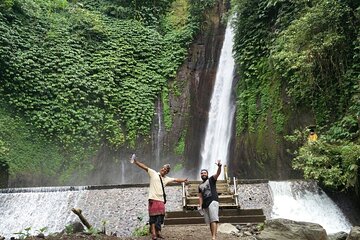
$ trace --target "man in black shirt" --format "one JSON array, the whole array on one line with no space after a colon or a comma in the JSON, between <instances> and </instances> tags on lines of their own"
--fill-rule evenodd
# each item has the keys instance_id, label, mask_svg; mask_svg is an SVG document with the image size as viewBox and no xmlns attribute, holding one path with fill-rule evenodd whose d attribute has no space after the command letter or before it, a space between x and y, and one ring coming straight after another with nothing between
<instances>
[{"instance_id":1,"label":"man in black shirt","mask_svg":"<svg viewBox=\"0 0 360 240\"><path fill-rule=\"evenodd\" d=\"M216 182L221 172L221 168L222 164L219 159L216 163L218 167L216 174L208 178L208 172L205 168L201 170L201 178L203 181L199 186L199 209L204 212L205 222L210 225L211 235L212 233L212 239L215 240L216 238L217 230L219 219L219 203L218 196L216 188Z\"/></svg>"}]
</instances>

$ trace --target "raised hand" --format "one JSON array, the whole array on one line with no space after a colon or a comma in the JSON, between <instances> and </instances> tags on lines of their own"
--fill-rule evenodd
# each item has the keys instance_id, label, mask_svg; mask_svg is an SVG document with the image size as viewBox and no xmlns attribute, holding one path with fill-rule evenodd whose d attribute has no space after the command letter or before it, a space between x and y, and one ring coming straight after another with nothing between
<instances>
[{"instance_id":1,"label":"raised hand","mask_svg":"<svg viewBox=\"0 0 360 240\"><path fill-rule=\"evenodd\" d=\"M222 160L217 160L215 164L219 167L222 166L221 161Z\"/></svg>"},{"instance_id":2,"label":"raised hand","mask_svg":"<svg viewBox=\"0 0 360 240\"><path fill-rule=\"evenodd\" d=\"M130 162L133 163L134 163L134 162L136 159L136 155L134 154L133 153L130 159Z\"/></svg>"}]
</instances>

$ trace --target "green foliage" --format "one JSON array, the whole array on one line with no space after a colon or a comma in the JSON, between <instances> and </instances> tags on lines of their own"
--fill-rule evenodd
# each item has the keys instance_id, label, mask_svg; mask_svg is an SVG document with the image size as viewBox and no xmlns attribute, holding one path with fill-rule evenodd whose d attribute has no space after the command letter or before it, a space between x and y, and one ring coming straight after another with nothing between
<instances>
[{"instance_id":1,"label":"green foliage","mask_svg":"<svg viewBox=\"0 0 360 240\"><path fill-rule=\"evenodd\" d=\"M263 129L273 125L276 133L282 134L292 110L307 108L315 117L317 128L322 130L321 139L314 144L305 143L306 137L303 131L297 131L286 139L297 143L300 148L293 163L294 168L304 170L304 177L320 180L327 186L340 189L359 186L358 174L359 158L359 127L358 118L360 111L359 85L360 81L360 2L353 0L346 1L324 0L232 0L236 15L233 25L235 29L235 59L238 66L239 78L237 89L237 134L247 131L256 131L260 135Z\"/></svg>"},{"instance_id":2,"label":"green foliage","mask_svg":"<svg viewBox=\"0 0 360 240\"><path fill-rule=\"evenodd\" d=\"M308 143L299 149L298 156L294 159L293 164L294 169L298 169L302 170L306 179L314 179L322 182L327 187L335 189L345 189L351 187L356 187L359 183L358 174L360 162L359 163L360 149L360 145L349 142L341 141L337 141L337 143L331 143L321 140L312 143Z\"/></svg>"},{"instance_id":3,"label":"green foliage","mask_svg":"<svg viewBox=\"0 0 360 240\"><path fill-rule=\"evenodd\" d=\"M280 15L284 10L294 11L292 6L289 2L289 6L278 7L279 2L271 1L255 1L239 0L233 2L236 15L233 20L233 25L235 29L235 60L239 67L238 69L240 77L237 87L237 113L236 118L237 134L241 134L241 132L247 130L252 132L259 128L259 126L266 127L272 118L276 133L282 133L286 119L283 108L283 103L281 99L282 89L279 73L274 72L272 59L270 57L270 48L275 36L273 31L275 25L279 27L285 27L285 23L276 18L276 11Z\"/></svg>"},{"instance_id":4,"label":"green foliage","mask_svg":"<svg viewBox=\"0 0 360 240\"><path fill-rule=\"evenodd\" d=\"M259 223L261 224L257 224L256 228L260 231L264 230L265 226L265 224L263 223Z\"/></svg>"},{"instance_id":5,"label":"green foliage","mask_svg":"<svg viewBox=\"0 0 360 240\"><path fill-rule=\"evenodd\" d=\"M36 142L35 147L27 142L30 134L15 136L17 147L11 146L7 139L0 138L2 149L0 154L3 163L8 162L12 174L32 169L37 172L40 166L50 167L50 173L61 172L61 179L66 182L77 169L84 169L80 175L93 168L87 161L100 144L106 144L113 148L118 148L128 144L134 147L137 137L149 135L154 111L154 101L165 91L164 102L166 109L167 130L172 124L168 100L167 81L175 76L179 65L183 62L187 52L187 47L198 30L205 11L213 0L188 2L184 0L143 1L139 0L126 1L94 0L68 1L64 0L1 0L0 8L0 96L16 111L16 115L26 121L15 123L14 128L23 129L26 124L32 135L41 133L39 139L46 139L51 147L58 143L62 156L58 155L59 149L50 152L56 156L46 156L51 160L43 161L41 150L42 140ZM27 154L20 155L14 152L20 147L26 149ZM9 156L5 157L6 148L9 148ZM61 162L62 169L58 170Z\"/></svg>"},{"instance_id":6,"label":"green foliage","mask_svg":"<svg viewBox=\"0 0 360 240\"><path fill-rule=\"evenodd\" d=\"M48 231L48 227L42 227L44 228L40 228L39 230L35 230L39 233L46 233L44 232Z\"/></svg>"},{"instance_id":7,"label":"green foliage","mask_svg":"<svg viewBox=\"0 0 360 240\"><path fill-rule=\"evenodd\" d=\"M344 83L344 77L350 56L353 52L352 36L355 30L352 26L349 27L347 22L352 21L351 11L349 7L344 4L337 1L319 1L298 19L294 21L287 29L282 32L276 42L272 55L275 61L275 68L281 71L287 82L287 91L288 95L294 98L296 102L306 104L313 108L316 114L318 124L324 124L331 120L334 114L343 112L348 108L349 100L353 92L352 87L355 83L354 79L349 79ZM330 101L335 98L339 101Z\"/></svg>"},{"instance_id":8,"label":"green foliage","mask_svg":"<svg viewBox=\"0 0 360 240\"><path fill-rule=\"evenodd\" d=\"M1 164L5 164L6 162L5 160L9 150L6 146L5 142L4 141L0 139L0 162Z\"/></svg>"},{"instance_id":9,"label":"green foliage","mask_svg":"<svg viewBox=\"0 0 360 240\"><path fill-rule=\"evenodd\" d=\"M4 105L1 105L0 112L0 137L1 141L0 150L1 151L0 156L1 162L5 163L9 166L10 174L13 175L17 173L21 173L30 172L35 175L38 174L44 174L48 176L56 176L63 160L61 153L61 149L49 143L42 138L34 136L35 133L31 127L27 127L25 122L18 117L14 117L8 114L5 110Z\"/></svg>"},{"instance_id":10,"label":"green foliage","mask_svg":"<svg viewBox=\"0 0 360 240\"><path fill-rule=\"evenodd\" d=\"M30 231L31 231L31 227L28 227L23 230L25 231L22 231L14 233L14 234L18 235L19 240L20 239L24 239L31 236Z\"/></svg>"},{"instance_id":11,"label":"green foliage","mask_svg":"<svg viewBox=\"0 0 360 240\"><path fill-rule=\"evenodd\" d=\"M136 237L146 236L149 235L149 225L145 225L140 227L135 228L135 229L132 235Z\"/></svg>"},{"instance_id":12,"label":"green foliage","mask_svg":"<svg viewBox=\"0 0 360 240\"><path fill-rule=\"evenodd\" d=\"M181 156L184 154L185 150L185 139L184 135L186 134L183 134L179 140L177 144L175 149L175 153Z\"/></svg>"},{"instance_id":13,"label":"green foliage","mask_svg":"<svg viewBox=\"0 0 360 240\"><path fill-rule=\"evenodd\" d=\"M68 234L72 234L74 231L74 226L71 224L67 225L65 227L65 233Z\"/></svg>"},{"instance_id":14,"label":"green foliage","mask_svg":"<svg viewBox=\"0 0 360 240\"><path fill-rule=\"evenodd\" d=\"M103 1L93 0L83 0L82 3L84 7L93 11L98 11L103 12L107 15L113 17L121 19L132 19L138 21L147 26L151 26L155 27L159 25L159 23L164 15L168 12L172 4L176 0L163 0L153 1L141 0L119 1L115 1L107 0Z\"/></svg>"},{"instance_id":15,"label":"green foliage","mask_svg":"<svg viewBox=\"0 0 360 240\"><path fill-rule=\"evenodd\" d=\"M100 232L97 228L91 227L90 229L86 229L86 232L92 235L97 236Z\"/></svg>"},{"instance_id":16,"label":"green foliage","mask_svg":"<svg viewBox=\"0 0 360 240\"><path fill-rule=\"evenodd\" d=\"M181 163L177 163L174 168L173 171L173 172L177 172L183 170L184 169L184 165Z\"/></svg>"},{"instance_id":17,"label":"green foliage","mask_svg":"<svg viewBox=\"0 0 360 240\"><path fill-rule=\"evenodd\" d=\"M360 143L359 139L360 133L360 127L356 119L355 115L351 116L346 116L320 135L318 140L314 142L306 142L306 137L307 131L302 131L296 130L293 135L288 136L287 140L302 145L296 153L295 151L296 156L293 161L293 165L294 169L302 170L306 179L314 179L319 181L327 187L339 190L350 188L360 189L359 169L360 163Z\"/></svg>"},{"instance_id":18,"label":"green foliage","mask_svg":"<svg viewBox=\"0 0 360 240\"><path fill-rule=\"evenodd\" d=\"M169 104L169 98L168 89L166 88L165 87L161 96L163 108L163 115L165 128L166 130L170 130L172 125L172 121L171 110Z\"/></svg>"},{"instance_id":19,"label":"green foliage","mask_svg":"<svg viewBox=\"0 0 360 240\"><path fill-rule=\"evenodd\" d=\"M281 125L286 123L285 113L283 105L284 91L291 100L292 106L307 105L315 112L317 124L325 124L333 120L338 113L343 114L350 105L350 100L354 93L354 87L358 85L358 77L353 68L357 64L353 54L358 53L356 39L358 20L352 14L351 9L356 3L317 0L311 1L260 1L234 0L237 16L234 23L236 34L235 40L236 60L239 66L240 81L238 85L238 103L237 119L238 133L245 129L254 130L254 126L265 119L270 112L275 121L277 132L283 131ZM276 110L270 106L279 106ZM335 97L339 101L332 101Z\"/></svg>"},{"instance_id":20,"label":"green foliage","mask_svg":"<svg viewBox=\"0 0 360 240\"><path fill-rule=\"evenodd\" d=\"M13 6L14 2L14 0L0 0L0 10L2 9L6 10L11 8Z\"/></svg>"}]
</instances>

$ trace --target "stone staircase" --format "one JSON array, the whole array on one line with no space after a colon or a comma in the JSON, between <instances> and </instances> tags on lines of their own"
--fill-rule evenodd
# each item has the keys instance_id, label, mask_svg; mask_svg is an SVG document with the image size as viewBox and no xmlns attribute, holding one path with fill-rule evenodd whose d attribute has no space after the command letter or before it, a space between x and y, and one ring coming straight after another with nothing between
<instances>
[{"instance_id":1,"label":"stone staircase","mask_svg":"<svg viewBox=\"0 0 360 240\"><path fill-rule=\"evenodd\" d=\"M216 186L217 184L217 190L219 199L219 203L220 209L225 208L238 208L240 207L237 200L237 194L232 190L230 185L228 181L224 180L218 180ZM188 210L197 209L198 203L199 203L198 196L198 187L201 182L202 181L190 181L188 185L186 186L185 187L185 202L183 198L183 207Z\"/></svg>"},{"instance_id":2,"label":"stone staircase","mask_svg":"<svg viewBox=\"0 0 360 240\"><path fill-rule=\"evenodd\" d=\"M219 198L219 221L222 223L242 224L253 223L262 223L266 220L262 209L241 209L238 200L238 196L236 183L238 183L234 177L232 185L229 180L217 180L217 190ZM204 217L197 211L198 201L198 186L202 181L190 181L188 185L183 184L183 194L182 198L183 206L183 211L167 212L164 224L167 225L192 224L204 224Z\"/></svg>"},{"instance_id":3,"label":"stone staircase","mask_svg":"<svg viewBox=\"0 0 360 240\"><path fill-rule=\"evenodd\" d=\"M243 224L252 223L262 223L265 221L265 217L263 213L262 209L228 209L224 208L219 210L219 222L222 223ZM164 225L174 225L197 224L205 224L204 219L197 210L184 210L182 211L172 212L168 212L166 215Z\"/></svg>"}]
</instances>

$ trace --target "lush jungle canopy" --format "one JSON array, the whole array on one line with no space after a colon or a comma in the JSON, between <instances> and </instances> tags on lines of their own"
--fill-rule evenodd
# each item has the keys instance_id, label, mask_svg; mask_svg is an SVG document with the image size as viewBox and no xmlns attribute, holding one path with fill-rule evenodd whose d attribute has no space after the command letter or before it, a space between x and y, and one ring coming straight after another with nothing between
<instances>
[{"instance_id":1,"label":"lush jungle canopy","mask_svg":"<svg viewBox=\"0 0 360 240\"><path fill-rule=\"evenodd\" d=\"M304 108L312 113L315 119L316 130L320 136L316 142L306 142L309 129L300 129L285 138L296 143L301 147L294 153L293 168L303 170L305 178L320 180L324 185L337 189L342 189L355 186L359 188L360 142L359 136L360 114L360 1L353 0L233 0L237 17L234 25L236 29L235 55L239 67L240 79L237 89L238 104L237 118L238 134L244 131L256 132L267 127L270 115L279 136L287 135L283 125L288 119L289 113Z\"/></svg>"},{"instance_id":2,"label":"lush jungle canopy","mask_svg":"<svg viewBox=\"0 0 360 240\"><path fill-rule=\"evenodd\" d=\"M49 176L60 176L63 181L76 169L88 170L92 168L89 159L98 146L104 144L116 149L125 145L135 146L138 137L149 137L154 111L154 101L162 94L166 124L171 125L171 116L166 114L168 106L166 95L169 89L168 81L173 78L187 54L187 48L202 26L205 11L216 4L216 0L161 0L157 1L133 0L0 0L0 164L9 168L10 174L34 174L46 169ZM236 16L233 23L235 31L235 55L239 76L236 90L237 98L236 133L251 132L256 134L260 129L267 128L270 117L278 135L298 144L292 166L303 171L305 177L320 180L327 186L342 189L359 185L360 145L359 139L360 111L360 2L356 0L231 0L232 11ZM316 142L306 142L307 129L301 129L290 134L284 127L290 112L303 108L313 113L319 138Z\"/></svg>"},{"instance_id":3,"label":"lush jungle canopy","mask_svg":"<svg viewBox=\"0 0 360 240\"><path fill-rule=\"evenodd\" d=\"M154 111L154 101L162 92L166 92L167 80L175 75L178 67L186 56L188 46L199 27L203 12L214 4L214 1L189 1L183 0L171 1L167 0L157 1L105 1L91 0L77 1L55 0L0 0L0 72L1 118L0 133L1 161L3 165L9 165L11 174L26 172L36 173L45 167L50 174L61 171L70 173L81 165L91 168L88 159L94 148L103 143L115 148L125 144L134 145L137 137L149 135Z\"/></svg>"}]
</instances>

